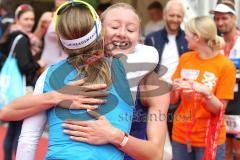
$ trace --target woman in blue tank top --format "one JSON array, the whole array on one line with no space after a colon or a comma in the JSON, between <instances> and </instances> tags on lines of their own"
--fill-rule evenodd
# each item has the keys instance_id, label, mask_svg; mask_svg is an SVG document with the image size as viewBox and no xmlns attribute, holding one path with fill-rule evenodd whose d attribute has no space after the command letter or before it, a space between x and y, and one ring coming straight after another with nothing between
<instances>
[{"instance_id":1,"label":"woman in blue tank top","mask_svg":"<svg viewBox=\"0 0 240 160\"><path fill-rule=\"evenodd\" d=\"M48 68L37 82L35 93L40 92L46 93L54 90L58 90L66 86L69 82L84 78L85 84L98 84L103 83L108 85L108 95L106 99L107 103L98 107L94 112L101 115L104 115L113 126L127 133L130 133L131 123L131 119L133 112L133 102L131 98L126 101L121 98L117 91L121 90L127 97L131 97L129 87L128 85L121 86L114 84L115 79L127 85L128 83L125 77L125 72L121 72L110 66L110 65L119 63L117 59L108 58L104 57L103 50L103 40L101 34L101 23L99 18L94 9L88 3L77 0L65 3L59 7L55 14L56 32L59 38L61 44L65 52L69 54L69 58L58 63ZM123 153L115 146L111 144L99 145L93 145L82 142L76 142L71 140L69 136L63 133L62 123L69 119L75 119L87 121L94 121L90 114L85 110L74 110L57 107L54 107L46 112L29 118L25 120L24 125L21 136L24 137L24 133L31 131L39 135L39 128L43 129L46 118L49 128L49 141L46 159L59 159L70 160L74 159L89 160L96 160L100 159L109 160L117 160L123 158ZM17 158L20 159L33 160L35 156L35 149L34 149L29 152L24 142L24 138L20 138L20 143L18 149ZM121 120L119 115L127 114L129 118L125 120ZM38 128L35 127L31 128L27 124L30 122L32 126L37 124ZM41 117L38 123L34 117ZM35 138L33 134L27 140ZM31 148L35 147L32 144ZM32 122L34 118L35 123Z\"/></svg>"},{"instance_id":2,"label":"woman in blue tank top","mask_svg":"<svg viewBox=\"0 0 240 160\"><path fill-rule=\"evenodd\" d=\"M146 95L150 88L145 86L140 87L141 94L138 94L137 103L142 103L135 110L135 116L133 116L133 102L126 76L127 72L125 68L118 58L101 58L101 52L94 52L102 48L99 42L102 38L98 33L99 29L97 19L94 19L93 12L88 17L83 7L87 10L90 8L72 2L68 2L58 9L57 31L61 44L66 52L70 54L70 58L51 67L41 75L36 86L35 94L44 93L48 93L53 90L61 89L64 85L71 81L85 77L88 84L97 83L107 83L109 95L106 104L98 107L93 113L82 110L75 111L58 108L53 108L44 113L28 118L24 122L17 153L17 159L25 159L29 160L34 159L36 147L36 143L40 137L46 121L48 121L49 129L49 146L46 159L74 159L89 160L93 159L108 160L114 160L123 159L123 152L127 153L134 159L161 159L163 152L163 148L166 130L166 117L164 118L169 101L169 94L165 91ZM138 44L140 20L133 8L125 3L121 3L112 6L105 14L103 21L105 33L104 31L105 44L112 44L105 48L106 53L112 51L110 47L115 47L114 53L108 53L114 55L123 51L127 53L127 61L135 64L158 61L157 53L155 49L151 47ZM135 129L139 134L128 135L132 122L132 117L144 124ZM92 18L90 28L81 32L77 32L83 25L73 28L72 27L83 23L83 19ZM160 78L150 74L143 82L148 84L157 85L153 78ZM65 131L62 126L62 123L69 119L81 120L76 122L68 121L66 128L73 129L70 131ZM93 67L100 62L106 67L94 68L95 73L89 75L89 71L93 71L86 65ZM70 11L74 12L74 18L64 18ZM68 34L71 29L74 29L74 34ZM81 15L73 9L81 10ZM130 47L126 48L128 42L131 42ZM69 20L74 26L68 26ZM96 116L97 121L91 119ZM77 56L71 53L80 53ZM107 80L110 76L111 82ZM74 135L69 137L66 134ZM82 50L85 54L80 54ZM139 71L138 75L143 74ZM112 38L108 35L112 34ZM76 64L75 58L78 60ZM77 122L78 126L74 125ZM100 69L106 69L105 71ZM94 76L98 78L92 78Z\"/></svg>"}]
</instances>

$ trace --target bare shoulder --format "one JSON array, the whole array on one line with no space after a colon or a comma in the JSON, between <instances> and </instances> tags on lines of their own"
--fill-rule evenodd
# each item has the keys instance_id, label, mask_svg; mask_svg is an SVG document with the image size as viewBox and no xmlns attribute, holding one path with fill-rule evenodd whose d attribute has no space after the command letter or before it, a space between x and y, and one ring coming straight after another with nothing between
<instances>
[{"instance_id":1,"label":"bare shoulder","mask_svg":"<svg viewBox=\"0 0 240 160\"><path fill-rule=\"evenodd\" d=\"M152 104L161 103L166 100L167 102L169 99L169 94L171 90L172 86L169 83L162 79L160 77L157 73L153 72L152 72L149 74L142 80L139 89L140 87L140 94L141 102L146 106L152 106Z\"/></svg>"}]
</instances>

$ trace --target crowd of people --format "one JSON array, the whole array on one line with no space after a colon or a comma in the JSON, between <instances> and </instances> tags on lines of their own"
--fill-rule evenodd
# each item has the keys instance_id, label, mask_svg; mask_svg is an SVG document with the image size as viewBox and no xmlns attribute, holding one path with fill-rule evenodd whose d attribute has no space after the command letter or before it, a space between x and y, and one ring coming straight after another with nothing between
<instances>
[{"instance_id":1,"label":"crowd of people","mask_svg":"<svg viewBox=\"0 0 240 160\"><path fill-rule=\"evenodd\" d=\"M184 6L180 0L169 0L164 7L157 1L150 4L147 8L152 19L146 26L144 33L141 33L141 20L134 7L126 3L106 4L100 5L96 11L88 2L80 0L55 0L55 8L53 12L45 12L41 17L34 31L35 17L33 7L27 4L20 4L13 13L5 14L0 21L7 17L9 21L4 25L0 42L1 61L3 66L10 49L15 44L15 39L19 39L14 48L14 54L20 73L26 77L26 87L29 91L25 96L17 97L9 103L5 104L0 111L0 120L9 121L8 128L4 143L4 160L12 160L12 152L16 153L16 160L35 160L37 146L44 130L48 125L48 148L45 159L117 160L121 159L154 160L168 159L179 160L231 160L234 154L236 160L240 159L240 133L238 124L240 112L239 79L240 59L240 32L236 25L237 19L234 0L222 0L209 12L212 16L199 16L191 19L185 24L184 31L181 27L185 13ZM141 35L145 35L144 44L141 44ZM170 146L170 154L166 149L166 145ZM168 115L174 115L171 120Z\"/></svg>"}]
</instances>

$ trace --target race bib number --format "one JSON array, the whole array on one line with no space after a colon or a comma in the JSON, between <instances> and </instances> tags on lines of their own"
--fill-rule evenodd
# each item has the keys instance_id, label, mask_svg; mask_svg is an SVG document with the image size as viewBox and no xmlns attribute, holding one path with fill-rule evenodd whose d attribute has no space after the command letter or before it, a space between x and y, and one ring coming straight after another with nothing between
<instances>
[{"instance_id":1,"label":"race bib number","mask_svg":"<svg viewBox=\"0 0 240 160\"><path fill-rule=\"evenodd\" d=\"M186 78L192 80L196 80L198 78L200 70L199 72L199 70L187 69L183 69L181 72L181 78Z\"/></svg>"},{"instance_id":2,"label":"race bib number","mask_svg":"<svg viewBox=\"0 0 240 160\"><path fill-rule=\"evenodd\" d=\"M240 115L225 115L224 118L225 118L227 133L234 134L239 134L240 132Z\"/></svg>"}]
</instances>

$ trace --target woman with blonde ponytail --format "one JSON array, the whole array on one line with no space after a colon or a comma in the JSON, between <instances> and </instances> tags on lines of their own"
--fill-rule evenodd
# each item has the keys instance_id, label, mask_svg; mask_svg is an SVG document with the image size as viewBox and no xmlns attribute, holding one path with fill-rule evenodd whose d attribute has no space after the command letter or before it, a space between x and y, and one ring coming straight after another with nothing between
<instances>
[{"instance_id":1,"label":"woman with blonde ponytail","mask_svg":"<svg viewBox=\"0 0 240 160\"><path fill-rule=\"evenodd\" d=\"M193 51L184 54L181 58L178 66L172 78L173 80L173 89L171 95L171 102L176 103L181 98L181 102L176 112L173 127L173 144L173 159L177 160L225 160L225 148L226 130L223 118L225 108L229 100L233 99L236 71L233 63L226 57L219 52L224 46L224 42L222 38L218 36L216 27L212 19L206 16L202 16L190 20L186 25L186 37L189 47Z\"/></svg>"},{"instance_id":2,"label":"woman with blonde ponytail","mask_svg":"<svg viewBox=\"0 0 240 160\"><path fill-rule=\"evenodd\" d=\"M218 51L222 49L223 49L223 48L225 44L225 43L222 37L221 37L217 35L216 34L215 38L208 41L208 46L211 48L213 48L213 50L217 50Z\"/></svg>"}]
</instances>

